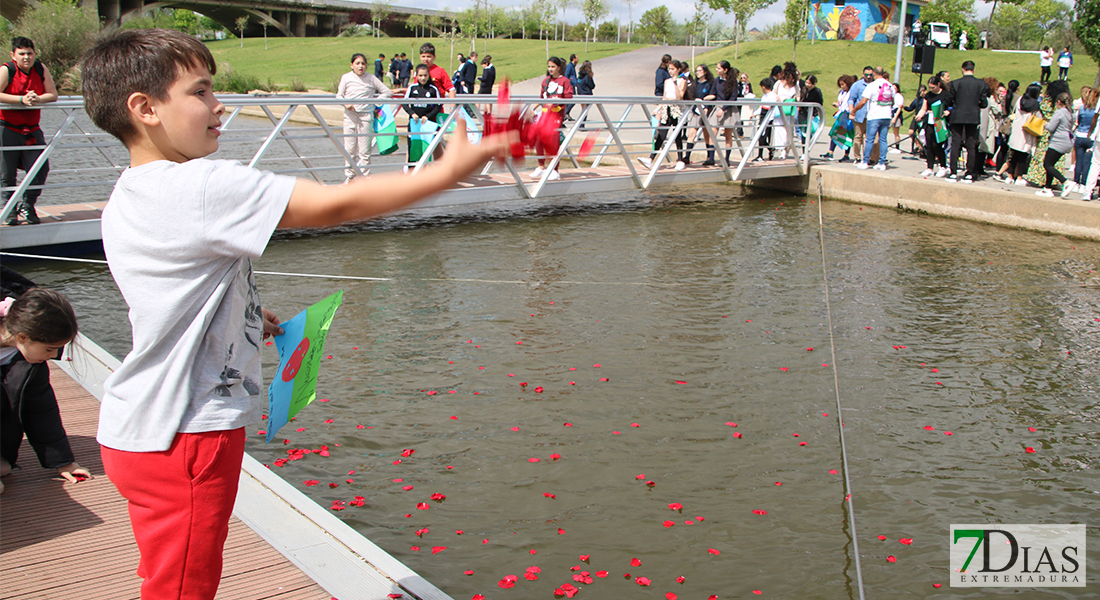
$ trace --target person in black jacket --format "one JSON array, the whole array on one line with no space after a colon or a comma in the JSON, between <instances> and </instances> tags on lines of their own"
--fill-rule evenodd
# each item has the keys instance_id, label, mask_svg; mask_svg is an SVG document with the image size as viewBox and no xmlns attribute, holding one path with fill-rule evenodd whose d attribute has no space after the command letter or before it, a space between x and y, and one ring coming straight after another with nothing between
<instances>
[{"instance_id":1,"label":"person in black jacket","mask_svg":"<svg viewBox=\"0 0 1100 600\"><path fill-rule=\"evenodd\" d=\"M412 74L412 62L407 57L406 53L401 53L400 58L400 63L398 71L398 86L401 88L407 88L409 84Z\"/></svg>"},{"instance_id":2,"label":"person in black jacket","mask_svg":"<svg viewBox=\"0 0 1100 600\"><path fill-rule=\"evenodd\" d=\"M430 99L436 99L441 98L441 91L432 83L429 66L425 64L419 64L416 70L416 83L408 88L405 95L406 99L420 99L421 102L403 105L403 108L409 115L408 162L412 163L420 158L412 156L413 137L411 133L413 129L412 124L414 120L423 123L436 121L438 116L442 111L442 104L426 102ZM405 168L406 173L409 168L407 164Z\"/></svg>"},{"instance_id":3,"label":"person in black jacket","mask_svg":"<svg viewBox=\"0 0 1100 600\"><path fill-rule=\"evenodd\" d=\"M986 107L991 92L987 83L974 77L975 62L968 60L960 65L964 76L949 83L950 111L951 148L948 180L971 183L978 174L978 160L979 126L981 119L981 109ZM967 152L966 169L962 178L957 177L957 169L960 147L965 147Z\"/></svg>"},{"instance_id":4,"label":"person in black jacket","mask_svg":"<svg viewBox=\"0 0 1100 600\"><path fill-rule=\"evenodd\" d=\"M491 55L486 55L481 62L483 66L482 74L476 80L480 82L477 94L487 95L492 93L492 89L495 83L495 76L496 78L495 68L492 63L492 59Z\"/></svg>"},{"instance_id":5,"label":"person in black jacket","mask_svg":"<svg viewBox=\"0 0 1100 600\"><path fill-rule=\"evenodd\" d=\"M61 349L73 339L78 331L75 313L66 299L57 292L33 287L15 299L7 298L0 306L0 404L0 476L7 475L15 465L24 434L36 453L42 467L56 469L59 475L72 482L91 478L90 472L76 463L61 420L56 398L49 380L50 374L46 359L59 359Z\"/></svg>"}]
</instances>

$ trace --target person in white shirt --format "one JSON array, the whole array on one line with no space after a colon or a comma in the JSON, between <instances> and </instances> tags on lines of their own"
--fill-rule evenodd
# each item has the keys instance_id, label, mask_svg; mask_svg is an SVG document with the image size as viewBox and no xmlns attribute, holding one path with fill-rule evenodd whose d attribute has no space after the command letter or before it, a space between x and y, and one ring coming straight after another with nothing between
<instances>
[{"instance_id":1,"label":"person in white shirt","mask_svg":"<svg viewBox=\"0 0 1100 600\"><path fill-rule=\"evenodd\" d=\"M373 132L373 118L374 104L345 104L343 124L344 146L347 153L356 162L365 176L369 170ZM392 92L388 86L372 74L366 73L367 59L363 54L357 53L352 56L351 71L342 76L338 85L336 97L356 100L379 97L392 98ZM358 175L350 163L346 163L345 171L346 183Z\"/></svg>"},{"instance_id":2,"label":"person in white shirt","mask_svg":"<svg viewBox=\"0 0 1100 600\"><path fill-rule=\"evenodd\" d=\"M1039 82L1043 84L1049 83L1051 76L1051 68L1053 63L1054 57L1053 49L1048 46L1044 46L1039 54L1040 58L1041 74Z\"/></svg>"},{"instance_id":3,"label":"person in white shirt","mask_svg":"<svg viewBox=\"0 0 1100 600\"><path fill-rule=\"evenodd\" d=\"M871 158L872 148L878 135L878 163L874 168L881 171L886 170L887 141L887 135L894 103L894 87L886 78L886 71L882 66L873 68L874 81L866 86L861 98L855 106L856 110L868 105L867 118L867 142L864 146L864 155L862 163L857 164L857 168L866 169Z\"/></svg>"}]
</instances>

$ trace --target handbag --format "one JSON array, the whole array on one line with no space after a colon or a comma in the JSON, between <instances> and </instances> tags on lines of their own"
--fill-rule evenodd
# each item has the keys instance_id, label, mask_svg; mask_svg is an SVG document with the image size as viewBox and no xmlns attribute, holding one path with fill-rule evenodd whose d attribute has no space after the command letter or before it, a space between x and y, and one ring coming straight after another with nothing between
<instances>
[{"instance_id":1,"label":"handbag","mask_svg":"<svg viewBox=\"0 0 1100 600\"><path fill-rule=\"evenodd\" d=\"M1047 121L1040 116L1036 110L1036 113L1032 113L1025 122L1023 126L1024 131L1036 137L1040 137L1043 135L1045 126Z\"/></svg>"},{"instance_id":2,"label":"handbag","mask_svg":"<svg viewBox=\"0 0 1100 600\"><path fill-rule=\"evenodd\" d=\"M1012 134L1011 133L1013 122L1015 118L1015 114L1010 114L1003 119L998 130L999 133L1004 136L1008 136Z\"/></svg>"}]
</instances>

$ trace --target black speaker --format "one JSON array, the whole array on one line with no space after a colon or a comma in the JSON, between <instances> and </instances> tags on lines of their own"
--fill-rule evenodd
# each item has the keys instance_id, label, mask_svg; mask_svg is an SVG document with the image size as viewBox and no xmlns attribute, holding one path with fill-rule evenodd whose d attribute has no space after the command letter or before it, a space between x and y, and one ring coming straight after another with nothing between
<instances>
[{"instance_id":1,"label":"black speaker","mask_svg":"<svg viewBox=\"0 0 1100 600\"><path fill-rule=\"evenodd\" d=\"M915 45L914 49L911 69L913 73L934 74L935 72L934 64L935 60L935 46L931 45Z\"/></svg>"}]
</instances>

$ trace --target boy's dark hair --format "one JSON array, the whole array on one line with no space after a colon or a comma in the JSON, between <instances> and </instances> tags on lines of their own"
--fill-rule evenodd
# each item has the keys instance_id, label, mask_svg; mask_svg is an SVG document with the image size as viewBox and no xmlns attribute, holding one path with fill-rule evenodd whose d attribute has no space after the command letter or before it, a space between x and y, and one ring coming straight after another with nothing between
<instances>
[{"instance_id":1,"label":"boy's dark hair","mask_svg":"<svg viewBox=\"0 0 1100 600\"><path fill-rule=\"evenodd\" d=\"M486 65L491 64L491 55L487 55L482 59L481 63L482 65Z\"/></svg>"},{"instance_id":2,"label":"boy's dark hair","mask_svg":"<svg viewBox=\"0 0 1100 600\"><path fill-rule=\"evenodd\" d=\"M401 58L406 58L406 53L402 52L400 55Z\"/></svg>"},{"instance_id":3,"label":"boy's dark hair","mask_svg":"<svg viewBox=\"0 0 1100 600\"><path fill-rule=\"evenodd\" d=\"M431 43L424 43L419 50L419 54L429 54L435 57L436 53L435 46Z\"/></svg>"},{"instance_id":4,"label":"boy's dark hair","mask_svg":"<svg viewBox=\"0 0 1100 600\"><path fill-rule=\"evenodd\" d=\"M975 63L971 60L966 60L961 64L961 69L965 71L973 71L975 68Z\"/></svg>"},{"instance_id":5,"label":"boy's dark hair","mask_svg":"<svg viewBox=\"0 0 1100 600\"><path fill-rule=\"evenodd\" d=\"M774 88L775 80L770 77L766 77L759 82L759 86L763 89L767 89L769 90Z\"/></svg>"},{"instance_id":6,"label":"boy's dark hair","mask_svg":"<svg viewBox=\"0 0 1100 600\"><path fill-rule=\"evenodd\" d=\"M208 48L196 38L178 31L161 29L137 29L120 31L103 39L85 53L82 62L82 77L85 109L95 125L125 143L137 133L127 107L128 98L135 93L143 93L162 102L168 98L168 90L177 79L181 71L197 66L205 66L213 76L216 72L216 64Z\"/></svg>"},{"instance_id":7,"label":"boy's dark hair","mask_svg":"<svg viewBox=\"0 0 1100 600\"><path fill-rule=\"evenodd\" d=\"M423 63L421 63L416 66L415 71L416 72L420 72L418 71L423 70L429 72L430 72L430 68L427 64Z\"/></svg>"},{"instance_id":8,"label":"boy's dark hair","mask_svg":"<svg viewBox=\"0 0 1100 600\"><path fill-rule=\"evenodd\" d=\"M27 291L12 304L7 314L3 319L3 325L8 334L24 334L32 341L45 344L53 344L70 341L76 336L78 329L75 313L70 303L59 292L36 287Z\"/></svg>"},{"instance_id":9,"label":"boy's dark hair","mask_svg":"<svg viewBox=\"0 0 1100 600\"><path fill-rule=\"evenodd\" d=\"M384 53L380 53L378 56L379 59L385 58L385 54Z\"/></svg>"},{"instance_id":10,"label":"boy's dark hair","mask_svg":"<svg viewBox=\"0 0 1100 600\"><path fill-rule=\"evenodd\" d=\"M35 49L33 41L28 38L20 36L12 37L11 47L11 51L14 52L19 49L23 49L28 48L33 50Z\"/></svg>"}]
</instances>

